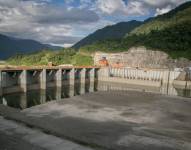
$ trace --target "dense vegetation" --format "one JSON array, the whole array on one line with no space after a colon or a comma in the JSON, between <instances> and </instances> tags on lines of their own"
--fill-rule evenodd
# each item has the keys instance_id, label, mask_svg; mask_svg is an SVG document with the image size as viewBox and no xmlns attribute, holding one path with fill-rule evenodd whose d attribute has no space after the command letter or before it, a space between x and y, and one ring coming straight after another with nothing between
<instances>
[{"instance_id":1,"label":"dense vegetation","mask_svg":"<svg viewBox=\"0 0 191 150\"><path fill-rule=\"evenodd\" d=\"M79 50L89 52L101 51L110 52L117 52L126 51L130 48L134 46L144 46L156 50L160 50L164 51L174 58L184 57L190 59L191 59L191 22L186 22L181 24L173 26L170 27L160 31L156 30L152 30L149 34L140 34L138 35L134 34L125 38L116 40L107 40L95 43L94 44L83 47Z\"/></svg>"},{"instance_id":2,"label":"dense vegetation","mask_svg":"<svg viewBox=\"0 0 191 150\"><path fill-rule=\"evenodd\" d=\"M100 41L107 40L116 39L124 37L127 33L129 33L134 29L142 24L142 22L133 20L132 21L126 22L121 22L114 25L107 26L102 29L100 29L89 35L74 45L73 48L78 49L81 47Z\"/></svg>"},{"instance_id":3,"label":"dense vegetation","mask_svg":"<svg viewBox=\"0 0 191 150\"><path fill-rule=\"evenodd\" d=\"M129 48L136 46L144 46L148 48L150 48L154 50L159 50L167 52L171 57L176 58L183 57L187 58L191 60L191 15L190 17L191 11L191 2L187 2L166 14L153 18L151 18L147 20L140 26L134 29L130 34L125 34L127 35L123 38L119 39L107 40L100 41L80 48L80 51L87 52L91 53L96 51L115 52L128 51Z\"/></svg>"},{"instance_id":4,"label":"dense vegetation","mask_svg":"<svg viewBox=\"0 0 191 150\"><path fill-rule=\"evenodd\" d=\"M96 31L95 33L90 35L74 46L75 47L80 47L80 51L78 52L73 49L66 49L59 51L43 51L35 53L28 55L17 55L9 59L7 63L14 65L46 65L51 62L56 65L64 64L83 65L90 65L94 63L90 54L96 51L115 52L128 51L129 48L137 46L144 46L150 49L155 50L160 50L165 52L169 54L173 58L178 58L182 57L187 58L191 60L191 15L191 2L187 2L166 14L153 18L146 20L143 24L139 22L134 21L126 23L120 23L116 25L104 28L104 29Z\"/></svg>"},{"instance_id":5,"label":"dense vegetation","mask_svg":"<svg viewBox=\"0 0 191 150\"><path fill-rule=\"evenodd\" d=\"M185 22L191 22L191 2L186 2L188 3L185 3L176 8L165 14L157 16L158 17L151 18L147 20L140 26L136 28L132 31L131 30L131 34L138 34L136 35L143 34L147 34L154 30L161 31L159 30L164 30L166 28L170 28L168 27L174 26L178 24L181 24ZM128 33L127 36L129 35Z\"/></svg>"},{"instance_id":6,"label":"dense vegetation","mask_svg":"<svg viewBox=\"0 0 191 150\"><path fill-rule=\"evenodd\" d=\"M58 51L45 50L40 52L27 55L25 55L19 54L15 56L8 59L7 62L8 64L13 65L22 65L26 66L39 65L47 65L49 61L50 62L51 62L55 65L65 64L82 65L92 65L93 63L92 57L78 53L75 50L71 49L66 49Z\"/></svg>"}]
</instances>

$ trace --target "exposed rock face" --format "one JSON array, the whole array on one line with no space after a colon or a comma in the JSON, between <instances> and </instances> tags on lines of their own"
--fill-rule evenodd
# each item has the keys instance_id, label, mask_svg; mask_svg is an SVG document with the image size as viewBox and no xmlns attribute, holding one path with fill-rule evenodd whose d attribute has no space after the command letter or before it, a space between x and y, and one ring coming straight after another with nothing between
<instances>
[{"instance_id":1,"label":"exposed rock face","mask_svg":"<svg viewBox=\"0 0 191 150\"><path fill-rule=\"evenodd\" d=\"M128 50L128 52L116 53L105 53L99 52L95 53L94 58L94 63L97 65L99 65L99 60L101 60L104 56L107 59L110 65L117 63L122 63L125 65L123 66L132 67L151 68L166 68L185 67L191 65L191 62L188 60L184 58L182 58L178 60L174 60L169 57L165 52L158 51L146 49L145 47L134 47Z\"/></svg>"}]
</instances>

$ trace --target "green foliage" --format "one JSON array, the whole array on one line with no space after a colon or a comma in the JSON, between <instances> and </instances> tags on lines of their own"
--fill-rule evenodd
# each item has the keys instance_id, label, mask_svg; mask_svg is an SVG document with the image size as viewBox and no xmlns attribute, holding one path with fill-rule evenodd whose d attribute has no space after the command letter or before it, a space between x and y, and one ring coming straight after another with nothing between
<instances>
[{"instance_id":1,"label":"green foliage","mask_svg":"<svg viewBox=\"0 0 191 150\"><path fill-rule=\"evenodd\" d=\"M136 28L129 34L128 34L123 38L115 40L105 40L93 43L93 44L82 47L80 49L81 52L88 52L92 53L96 51L113 52L117 52L128 51L129 48L139 46L144 46L153 50L158 50L163 51L167 53L173 58L185 57L191 60L191 16L190 18L191 10L191 2L187 2L166 14L153 18L151 18L147 20L140 26Z\"/></svg>"},{"instance_id":2,"label":"green foliage","mask_svg":"<svg viewBox=\"0 0 191 150\"><path fill-rule=\"evenodd\" d=\"M191 2L188 2L178 7L166 14L158 16L154 18L148 20L142 25L134 29L130 34L138 34L136 35L143 34L149 34L151 31L156 30L158 31L163 30L172 26L174 26L178 24L182 24L184 22L191 22L191 16L190 18L191 10ZM127 34L126 36L128 36Z\"/></svg>"},{"instance_id":3,"label":"green foliage","mask_svg":"<svg viewBox=\"0 0 191 150\"><path fill-rule=\"evenodd\" d=\"M112 52L117 52L126 51L130 48L136 46L144 46L151 49L164 51L174 58L184 57L190 59L191 59L191 22L183 22L182 24L178 24L170 27L171 28L166 28L163 30L157 31L159 30L153 30L148 34L140 34L138 35L134 34L123 39L115 40L107 40L100 42L95 43L91 45L86 46L80 49L82 51L87 52L85 51L93 52L97 51Z\"/></svg>"},{"instance_id":4,"label":"green foliage","mask_svg":"<svg viewBox=\"0 0 191 150\"><path fill-rule=\"evenodd\" d=\"M77 54L73 56L72 63L74 65L93 65L93 60L91 56L86 56L81 54Z\"/></svg>"},{"instance_id":5,"label":"green foliage","mask_svg":"<svg viewBox=\"0 0 191 150\"><path fill-rule=\"evenodd\" d=\"M8 64L15 65L33 66L36 65L46 65L49 63L47 62L51 62L55 65L65 64L82 65L92 65L93 63L92 57L91 56L87 56L77 53L75 50L71 49L63 49L65 50L57 51L43 51L36 53L35 53L28 55L17 55L13 57L8 59L7 62Z\"/></svg>"},{"instance_id":6,"label":"green foliage","mask_svg":"<svg viewBox=\"0 0 191 150\"><path fill-rule=\"evenodd\" d=\"M129 33L134 29L142 24L142 22L133 20L132 21L126 22L121 22L114 25L107 26L103 28L98 30L81 40L73 46L73 48L78 49L81 47L88 45L89 45L96 42L105 40L114 39L123 38L127 32L128 33Z\"/></svg>"}]
</instances>

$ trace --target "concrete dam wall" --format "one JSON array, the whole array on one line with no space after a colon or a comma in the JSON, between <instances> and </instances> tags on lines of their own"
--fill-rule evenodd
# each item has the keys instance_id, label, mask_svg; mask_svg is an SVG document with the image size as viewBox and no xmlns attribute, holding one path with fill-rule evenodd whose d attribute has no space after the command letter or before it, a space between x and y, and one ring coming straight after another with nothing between
<instances>
[{"instance_id":1,"label":"concrete dam wall","mask_svg":"<svg viewBox=\"0 0 191 150\"><path fill-rule=\"evenodd\" d=\"M191 61L188 60L184 58L176 59L171 59L168 55L167 53L160 51L146 49L145 47L135 47L130 49L126 52L114 53L110 53L96 52L94 56L94 63L95 65L99 65L99 61L104 58L106 58L107 59L110 66L117 63L123 64L124 67L128 67L149 68L153 68L164 69L171 68L184 67L191 66Z\"/></svg>"},{"instance_id":2,"label":"concrete dam wall","mask_svg":"<svg viewBox=\"0 0 191 150\"><path fill-rule=\"evenodd\" d=\"M75 85L80 86L82 90L87 82L91 84L90 87L94 88L95 80L100 82L105 81L113 83L126 84L130 84L143 86L160 87L164 84L174 84L183 88L191 88L191 73L186 72L182 71L173 71L166 69L150 69L126 68L127 67L122 68L104 67L106 68L90 67L79 67L65 68L54 67L50 68L38 68L18 69L20 68L12 69L6 69L0 70L0 95L5 94L17 92L26 92L30 90L39 89L45 89L48 87L61 87L64 85L70 85L72 89Z\"/></svg>"},{"instance_id":3,"label":"concrete dam wall","mask_svg":"<svg viewBox=\"0 0 191 150\"><path fill-rule=\"evenodd\" d=\"M73 87L76 82L80 82L80 86L84 86L84 85L87 80L90 84L94 84L94 82L97 78L97 72L99 68L93 67L78 67L68 68L52 67L50 68L33 68L21 69L23 68L4 69L0 70L0 95L5 94L16 92L27 92L28 90L39 89L45 89L48 87L52 87L56 86L57 87L62 87L65 83ZM92 88L95 85L91 85Z\"/></svg>"},{"instance_id":4,"label":"concrete dam wall","mask_svg":"<svg viewBox=\"0 0 191 150\"><path fill-rule=\"evenodd\" d=\"M102 81L112 82L119 83L123 83L139 85L146 86L156 86L160 87L163 84L174 84L183 88L187 87L190 88L191 88L191 76L190 72L175 71L171 71L167 69L150 69L150 70L131 68L113 68L108 67L100 69L99 74L99 80ZM181 76L183 75L184 77Z\"/></svg>"}]
</instances>

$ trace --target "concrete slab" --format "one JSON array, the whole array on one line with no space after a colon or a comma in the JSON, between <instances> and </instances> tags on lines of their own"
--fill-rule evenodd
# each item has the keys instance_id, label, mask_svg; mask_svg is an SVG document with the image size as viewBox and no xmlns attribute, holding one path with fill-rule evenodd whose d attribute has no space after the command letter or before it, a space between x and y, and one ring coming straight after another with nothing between
<instances>
[{"instance_id":1,"label":"concrete slab","mask_svg":"<svg viewBox=\"0 0 191 150\"><path fill-rule=\"evenodd\" d=\"M0 116L0 149L3 150L26 150L24 149L31 150L79 150L93 150L93 149L76 144L67 140L65 140L55 136L47 134L35 129L32 129L21 124L17 123L13 121L7 120Z\"/></svg>"},{"instance_id":2,"label":"concrete slab","mask_svg":"<svg viewBox=\"0 0 191 150\"><path fill-rule=\"evenodd\" d=\"M129 149L134 150L191 150L191 99L187 98L163 96L164 95L133 91L113 91L111 92L96 92L74 97L60 101L56 101L45 104L20 111L8 107L0 106L0 114L7 118L16 120L49 133L56 136L98 149L123 150Z\"/></svg>"}]
</instances>

